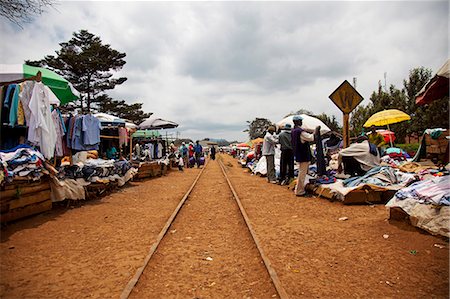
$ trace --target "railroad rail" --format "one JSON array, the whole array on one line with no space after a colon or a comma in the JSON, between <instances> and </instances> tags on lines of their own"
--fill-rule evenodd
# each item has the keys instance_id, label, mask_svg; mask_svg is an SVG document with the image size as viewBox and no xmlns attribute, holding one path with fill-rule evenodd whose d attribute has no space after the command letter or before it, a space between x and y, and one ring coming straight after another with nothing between
<instances>
[{"instance_id":1,"label":"railroad rail","mask_svg":"<svg viewBox=\"0 0 450 299\"><path fill-rule=\"evenodd\" d=\"M162 240L169 230L176 217L193 190L204 171L208 165L208 163L206 163L197 176L193 183L184 195L158 235L155 241L150 248L142 266L138 268L134 276L132 277L123 290L120 296L121 299L128 299L139 280L152 257L158 248ZM265 267L269 275L278 294L279 298L284 299L290 298L282 286L278 276L269 259L264 252L260 242L253 228L250 220L237 194L228 177L224 166L221 159L216 159L219 165L237 204L248 230L250 233L258 251L263 261Z\"/></svg>"}]
</instances>

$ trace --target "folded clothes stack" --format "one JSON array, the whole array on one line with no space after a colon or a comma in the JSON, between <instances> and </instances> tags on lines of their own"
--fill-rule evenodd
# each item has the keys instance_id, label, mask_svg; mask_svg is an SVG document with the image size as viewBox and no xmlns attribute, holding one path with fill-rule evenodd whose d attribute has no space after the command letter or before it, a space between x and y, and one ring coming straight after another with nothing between
<instances>
[{"instance_id":1,"label":"folded clothes stack","mask_svg":"<svg viewBox=\"0 0 450 299\"><path fill-rule=\"evenodd\" d=\"M117 176L121 177L125 175L132 167L131 163L127 161L120 161L97 159L87 159L83 162L79 161L78 163L71 165L66 164L61 166L59 170L58 179L72 179L83 178L87 181L94 182L100 179L108 178L106 179L113 179Z\"/></svg>"},{"instance_id":2,"label":"folded clothes stack","mask_svg":"<svg viewBox=\"0 0 450 299\"><path fill-rule=\"evenodd\" d=\"M0 183L11 182L16 179L38 180L46 172L44 166L45 159L40 152L27 145L20 145L12 149L5 151L0 151L0 158L1 168Z\"/></svg>"}]
</instances>

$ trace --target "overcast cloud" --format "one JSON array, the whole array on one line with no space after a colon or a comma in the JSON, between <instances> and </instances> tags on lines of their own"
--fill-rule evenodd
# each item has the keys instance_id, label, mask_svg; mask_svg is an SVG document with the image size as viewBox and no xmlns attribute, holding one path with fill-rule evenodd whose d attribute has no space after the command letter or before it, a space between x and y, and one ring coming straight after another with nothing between
<instances>
[{"instance_id":1,"label":"overcast cloud","mask_svg":"<svg viewBox=\"0 0 450 299\"><path fill-rule=\"evenodd\" d=\"M111 92L111 96L131 102L143 102L145 111L160 117L178 122L180 135L196 139L206 137L246 140L246 121L262 116L276 123L288 113L302 108L318 113L324 112L342 118L341 113L328 98L332 91L345 80L352 82L352 77L357 77L357 89L367 101L387 71L387 83L401 87L411 68L422 66L430 68L435 72L448 57L448 27L449 1L431 2L402 2L62 2L20 29L4 19L0 20L2 43L0 50L1 63L22 63L28 59L40 59L58 49L59 43L70 39L74 31L85 29L99 36L113 48L127 54L125 67L117 75L128 77L128 81Z\"/></svg>"}]
</instances>

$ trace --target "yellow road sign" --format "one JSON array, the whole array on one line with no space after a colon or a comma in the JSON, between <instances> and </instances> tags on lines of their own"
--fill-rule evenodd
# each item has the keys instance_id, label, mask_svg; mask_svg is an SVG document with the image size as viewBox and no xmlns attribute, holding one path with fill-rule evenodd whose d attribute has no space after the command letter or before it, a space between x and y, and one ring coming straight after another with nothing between
<instances>
[{"instance_id":1,"label":"yellow road sign","mask_svg":"<svg viewBox=\"0 0 450 299\"><path fill-rule=\"evenodd\" d=\"M343 113L349 113L354 110L359 103L364 99L353 87L346 79L329 97Z\"/></svg>"}]
</instances>

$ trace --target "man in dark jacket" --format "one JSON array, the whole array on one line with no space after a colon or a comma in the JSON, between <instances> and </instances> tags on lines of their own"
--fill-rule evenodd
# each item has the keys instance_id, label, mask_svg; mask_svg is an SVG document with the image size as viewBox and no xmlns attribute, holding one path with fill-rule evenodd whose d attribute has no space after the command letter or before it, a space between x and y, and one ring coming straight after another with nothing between
<instances>
[{"instance_id":1,"label":"man in dark jacket","mask_svg":"<svg viewBox=\"0 0 450 299\"><path fill-rule=\"evenodd\" d=\"M287 185L294 176L294 161L293 150L291 140L291 124L286 124L283 128L281 133L279 135L279 142L281 146L280 170L280 181L281 185Z\"/></svg>"},{"instance_id":2,"label":"man in dark jacket","mask_svg":"<svg viewBox=\"0 0 450 299\"><path fill-rule=\"evenodd\" d=\"M314 137L311 133L313 132L301 128L303 118L297 115L293 117L294 128L291 132L292 144L294 153L295 161L297 162L299 173L298 172L297 184L295 188L295 194L298 196L304 196L306 193L304 188L305 184L305 180L306 176L312 156L309 142L314 141Z\"/></svg>"}]
</instances>

